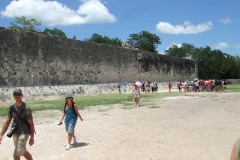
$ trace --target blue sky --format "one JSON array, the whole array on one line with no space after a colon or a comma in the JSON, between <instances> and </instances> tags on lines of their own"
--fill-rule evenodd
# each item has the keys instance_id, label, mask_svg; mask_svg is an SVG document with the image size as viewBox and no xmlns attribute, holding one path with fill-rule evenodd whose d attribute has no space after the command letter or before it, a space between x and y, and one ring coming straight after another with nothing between
<instances>
[{"instance_id":1,"label":"blue sky","mask_svg":"<svg viewBox=\"0 0 240 160\"><path fill-rule=\"evenodd\" d=\"M34 18L42 22L43 28L57 28L61 30L71 39L75 34L78 40L83 40L89 38L95 33L112 38L116 37L125 42L131 33L139 33L144 30L157 35L161 38L161 43L157 49L161 54L173 44L177 44L187 43L192 44L196 47L204 47L209 46L213 49L218 49L225 53L236 56L240 56L240 0L13 0L1 0L0 7L0 26L9 27L9 22L13 21L15 17L24 16L28 18Z\"/></svg>"}]
</instances>

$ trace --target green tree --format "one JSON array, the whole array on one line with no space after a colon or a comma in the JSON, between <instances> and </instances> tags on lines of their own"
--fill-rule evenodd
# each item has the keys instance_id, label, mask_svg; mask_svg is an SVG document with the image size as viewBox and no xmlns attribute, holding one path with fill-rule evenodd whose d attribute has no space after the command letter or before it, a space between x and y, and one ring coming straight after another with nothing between
<instances>
[{"instance_id":1,"label":"green tree","mask_svg":"<svg viewBox=\"0 0 240 160\"><path fill-rule=\"evenodd\" d=\"M73 40L77 40L77 36L75 34L72 38Z\"/></svg>"},{"instance_id":2,"label":"green tree","mask_svg":"<svg viewBox=\"0 0 240 160\"><path fill-rule=\"evenodd\" d=\"M178 47L177 45L172 45L169 49L165 51L165 55L173 56L183 58L194 59L195 61L196 54L195 56L196 52L196 49L192 44L184 43L180 45L182 46Z\"/></svg>"},{"instance_id":3,"label":"green tree","mask_svg":"<svg viewBox=\"0 0 240 160\"><path fill-rule=\"evenodd\" d=\"M118 38L108 38L110 37L100 35L96 33L95 33L88 39L83 40L86 42L90 42L103 44L117 46L122 46L122 41Z\"/></svg>"},{"instance_id":4,"label":"green tree","mask_svg":"<svg viewBox=\"0 0 240 160\"><path fill-rule=\"evenodd\" d=\"M20 30L33 32L37 32L43 34L45 34L51 36L55 36L67 38L67 37L64 32L56 28L52 29L53 30L46 28L42 33L38 28L41 24L41 22L33 18L27 19L27 18L23 16L21 17L16 17L14 21L12 22L10 22L10 28L18 29Z\"/></svg>"},{"instance_id":5,"label":"green tree","mask_svg":"<svg viewBox=\"0 0 240 160\"><path fill-rule=\"evenodd\" d=\"M213 66L211 65L213 65L211 56L211 48L208 46L204 48L202 47L198 49L197 50L197 58L198 72L198 76L203 79L207 79L214 78L209 76L212 75Z\"/></svg>"},{"instance_id":6,"label":"green tree","mask_svg":"<svg viewBox=\"0 0 240 160\"><path fill-rule=\"evenodd\" d=\"M198 77L204 79L223 79L240 78L240 61L239 57L235 57L222 52L223 51L217 50L212 50L209 46L197 48L190 44L184 43L179 47L176 45L174 45L167 50L165 51L165 55L167 55L184 58L188 58L194 60L198 67Z\"/></svg>"},{"instance_id":7,"label":"green tree","mask_svg":"<svg viewBox=\"0 0 240 160\"><path fill-rule=\"evenodd\" d=\"M42 33L50 36L55 36L60 37L67 38L67 37L64 32L56 28L52 29L53 30L46 28L45 29Z\"/></svg>"},{"instance_id":8,"label":"green tree","mask_svg":"<svg viewBox=\"0 0 240 160\"><path fill-rule=\"evenodd\" d=\"M225 63L222 64L223 68L223 73L221 75L223 80L224 79L228 79L229 77L235 79L239 79L240 77L240 60L238 56L235 57L227 54L225 54Z\"/></svg>"},{"instance_id":9,"label":"green tree","mask_svg":"<svg viewBox=\"0 0 240 160\"><path fill-rule=\"evenodd\" d=\"M112 38L110 42L110 45L117 46L122 46L122 42L123 43L119 38Z\"/></svg>"},{"instance_id":10,"label":"green tree","mask_svg":"<svg viewBox=\"0 0 240 160\"><path fill-rule=\"evenodd\" d=\"M219 79L223 79L240 78L239 66L240 64L237 60L237 57L232 56L223 52L219 50L211 50L209 46L208 46L204 48L200 48L198 51L198 73L199 77L206 79L212 79L210 78Z\"/></svg>"},{"instance_id":11,"label":"green tree","mask_svg":"<svg viewBox=\"0 0 240 160\"><path fill-rule=\"evenodd\" d=\"M160 38L156 35L146 31L143 31L138 34L130 34L128 40L127 40L129 44L135 48L139 49L139 50L151 52L157 53L157 51L156 49L159 44L161 44L161 42Z\"/></svg>"},{"instance_id":12,"label":"green tree","mask_svg":"<svg viewBox=\"0 0 240 160\"><path fill-rule=\"evenodd\" d=\"M21 16L23 17L16 17L14 21L12 22L10 22L10 26L11 24L10 28L13 28L26 31L34 32L38 32L39 29L37 27L41 25L41 22L36 20L36 19L31 18L29 19L25 18L27 17Z\"/></svg>"}]
</instances>

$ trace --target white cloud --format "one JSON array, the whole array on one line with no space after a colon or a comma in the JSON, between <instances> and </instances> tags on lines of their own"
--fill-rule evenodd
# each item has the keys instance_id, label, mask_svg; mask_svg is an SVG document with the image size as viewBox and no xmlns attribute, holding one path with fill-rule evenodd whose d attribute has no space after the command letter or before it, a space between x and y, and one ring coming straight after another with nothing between
<instances>
[{"instance_id":1,"label":"white cloud","mask_svg":"<svg viewBox=\"0 0 240 160\"><path fill-rule=\"evenodd\" d=\"M181 48L182 46L182 44L173 43L166 49L169 50L169 48L173 47L174 46L178 47L176 48Z\"/></svg>"},{"instance_id":2,"label":"white cloud","mask_svg":"<svg viewBox=\"0 0 240 160\"><path fill-rule=\"evenodd\" d=\"M24 16L28 18L34 18L40 21L44 24L51 26L60 25L74 25L78 24L97 23L110 23L116 21L116 17L110 13L106 7L98 0L82 0L78 10L77 11L73 10L67 6L60 3L56 1L36 0L14 0L6 7L4 11L1 11L1 15L4 17L12 18Z\"/></svg>"},{"instance_id":3,"label":"white cloud","mask_svg":"<svg viewBox=\"0 0 240 160\"><path fill-rule=\"evenodd\" d=\"M223 49L229 48L229 44L225 42L219 42L219 43L212 46L211 48L216 49L220 49L218 50Z\"/></svg>"},{"instance_id":4,"label":"white cloud","mask_svg":"<svg viewBox=\"0 0 240 160\"><path fill-rule=\"evenodd\" d=\"M232 21L230 17L227 17L220 19L220 22L226 25L227 24L231 23Z\"/></svg>"},{"instance_id":5,"label":"white cloud","mask_svg":"<svg viewBox=\"0 0 240 160\"><path fill-rule=\"evenodd\" d=\"M235 48L240 49L240 44L236 44L238 45L234 45Z\"/></svg>"},{"instance_id":6,"label":"white cloud","mask_svg":"<svg viewBox=\"0 0 240 160\"><path fill-rule=\"evenodd\" d=\"M90 1L86 1L83 5L81 5L77 11L78 14L82 17L89 23L104 23L107 19L107 21L114 22L116 19L113 15L109 14L108 9L98 0L88 0Z\"/></svg>"},{"instance_id":7,"label":"white cloud","mask_svg":"<svg viewBox=\"0 0 240 160\"><path fill-rule=\"evenodd\" d=\"M192 23L187 21L183 23L185 24L175 26L167 22L159 22L156 26L157 31L162 32L160 33L173 34L196 34L210 30L213 26L213 25L210 21L200 24L195 25L191 24Z\"/></svg>"}]
</instances>

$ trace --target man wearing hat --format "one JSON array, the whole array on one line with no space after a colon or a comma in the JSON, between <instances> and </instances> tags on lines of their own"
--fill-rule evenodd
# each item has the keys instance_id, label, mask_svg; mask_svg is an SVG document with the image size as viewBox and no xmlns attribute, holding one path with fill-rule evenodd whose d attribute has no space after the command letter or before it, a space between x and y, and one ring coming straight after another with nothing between
<instances>
[{"instance_id":1,"label":"man wearing hat","mask_svg":"<svg viewBox=\"0 0 240 160\"><path fill-rule=\"evenodd\" d=\"M15 160L20 160L20 156L24 156L27 160L32 160L32 155L27 151L26 146L28 140L29 138L29 144L31 147L34 143L34 126L32 114L32 111L22 99L23 98L23 94L21 89L15 89L13 92L13 97L15 101L15 103L9 107L8 116L4 124L0 133L0 143L2 142L3 136L7 130L12 120L12 126L10 132L6 135L10 138L12 135L13 139L15 148L13 156Z\"/></svg>"}]
</instances>

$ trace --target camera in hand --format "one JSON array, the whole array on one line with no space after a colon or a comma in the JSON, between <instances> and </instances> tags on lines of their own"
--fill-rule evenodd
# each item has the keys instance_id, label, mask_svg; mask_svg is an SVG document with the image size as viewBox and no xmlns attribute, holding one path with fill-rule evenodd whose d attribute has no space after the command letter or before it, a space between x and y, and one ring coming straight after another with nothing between
<instances>
[{"instance_id":1,"label":"camera in hand","mask_svg":"<svg viewBox=\"0 0 240 160\"><path fill-rule=\"evenodd\" d=\"M14 124L11 129L7 135L10 139L11 138L13 134L18 127L18 125L16 124Z\"/></svg>"}]
</instances>

